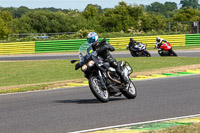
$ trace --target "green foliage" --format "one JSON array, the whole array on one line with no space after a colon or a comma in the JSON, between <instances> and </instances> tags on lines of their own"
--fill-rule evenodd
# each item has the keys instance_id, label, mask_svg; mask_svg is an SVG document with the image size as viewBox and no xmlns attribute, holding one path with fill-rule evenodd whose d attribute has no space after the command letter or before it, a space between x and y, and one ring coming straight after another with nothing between
<instances>
[{"instance_id":1,"label":"green foliage","mask_svg":"<svg viewBox=\"0 0 200 133\"><path fill-rule=\"evenodd\" d=\"M98 15L100 8L96 5L89 4L88 6L87 4L87 6L83 12L83 16L88 19L90 18L94 18L95 19Z\"/></svg>"},{"instance_id":2,"label":"green foliage","mask_svg":"<svg viewBox=\"0 0 200 133\"><path fill-rule=\"evenodd\" d=\"M164 5L163 4L158 2L155 2L147 6L147 11L151 11L163 13L164 11Z\"/></svg>"},{"instance_id":3,"label":"green foliage","mask_svg":"<svg viewBox=\"0 0 200 133\"><path fill-rule=\"evenodd\" d=\"M7 39L8 35L12 33L13 32L11 27L13 20L12 16L11 15L8 11L0 11L0 39Z\"/></svg>"},{"instance_id":4,"label":"green foliage","mask_svg":"<svg viewBox=\"0 0 200 133\"><path fill-rule=\"evenodd\" d=\"M109 31L119 32L121 31L128 32L128 29L132 27L136 30L141 30L141 28L138 24L140 23L143 13L144 12L142 7L136 5L132 6L133 5L128 5L124 2L120 2L118 6L114 6L116 7L113 9L109 9L105 10L105 11L102 17L101 18L101 23L100 23L105 30L106 31L111 32Z\"/></svg>"},{"instance_id":5,"label":"green foliage","mask_svg":"<svg viewBox=\"0 0 200 133\"><path fill-rule=\"evenodd\" d=\"M174 13L175 9L176 11L177 9L178 8L176 3L174 2L165 2L164 4L157 2L155 2L151 4L146 7L146 10L152 12L156 13L160 13L164 15L166 16L164 17L172 17Z\"/></svg>"},{"instance_id":6,"label":"green foliage","mask_svg":"<svg viewBox=\"0 0 200 133\"><path fill-rule=\"evenodd\" d=\"M74 10L68 9L46 8L42 8L30 9L24 6L18 8L10 7L6 8L0 7L0 39L13 40L8 34L15 33L50 33L73 32L78 32L74 35L56 35L50 39L62 39L84 38L86 34L79 34L80 32L91 31L95 31L99 33L103 33L107 32L114 33L118 32L120 34L139 35L148 33L152 34L161 33L165 33L168 29L168 22L177 21L200 21L200 16L199 5L197 0L181 0L182 9L178 9L176 2L166 2L163 4L158 2L154 2L149 5L145 6L145 5L128 4L122 1L117 5L113 8L102 9L101 6L97 5L90 4L86 6L85 10L81 12L76 9ZM31 36L24 39L19 39L18 41L29 39ZM173 26L173 31L177 30L175 26Z\"/></svg>"},{"instance_id":7,"label":"green foliage","mask_svg":"<svg viewBox=\"0 0 200 133\"><path fill-rule=\"evenodd\" d=\"M54 40L60 40L75 39L85 39L86 38L88 33L92 31L95 31L93 30L80 30L74 34L68 35L64 35L66 34L53 36L49 39Z\"/></svg>"},{"instance_id":8,"label":"green foliage","mask_svg":"<svg viewBox=\"0 0 200 133\"><path fill-rule=\"evenodd\" d=\"M198 21L199 19L199 15L200 11L196 10L192 8L188 8L184 7L186 8L181 9L177 12L178 13L174 15L173 20L176 21L180 22L183 21Z\"/></svg>"},{"instance_id":9,"label":"green foliage","mask_svg":"<svg viewBox=\"0 0 200 133\"><path fill-rule=\"evenodd\" d=\"M200 9L200 3L199 5L198 0L181 0L180 3L182 6L181 8L186 8L184 7L189 8L191 7L195 9Z\"/></svg>"}]
</instances>

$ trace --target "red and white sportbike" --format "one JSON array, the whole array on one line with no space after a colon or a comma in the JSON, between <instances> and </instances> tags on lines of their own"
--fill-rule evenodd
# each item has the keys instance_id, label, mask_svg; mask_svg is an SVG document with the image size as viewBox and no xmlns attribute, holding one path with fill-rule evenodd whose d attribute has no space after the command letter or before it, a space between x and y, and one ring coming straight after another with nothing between
<instances>
[{"instance_id":1,"label":"red and white sportbike","mask_svg":"<svg viewBox=\"0 0 200 133\"><path fill-rule=\"evenodd\" d=\"M170 43L168 42L164 43L159 47L161 48L157 48L156 46L154 47L158 49L158 54L161 56L177 56L177 55L172 49L172 47Z\"/></svg>"}]
</instances>

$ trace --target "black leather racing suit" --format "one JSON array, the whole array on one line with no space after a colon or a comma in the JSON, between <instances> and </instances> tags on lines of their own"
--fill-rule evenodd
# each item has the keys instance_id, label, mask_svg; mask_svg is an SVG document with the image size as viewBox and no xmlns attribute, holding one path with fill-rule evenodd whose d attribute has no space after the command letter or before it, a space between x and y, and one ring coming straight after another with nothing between
<instances>
[{"instance_id":1,"label":"black leather racing suit","mask_svg":"<svg viewBox=\"0 0 200 133\"><path fill-rule=\"evenodd\" d=\"M107 59L111 66L112 67L114 67L115 68L117 73L121 78L126 85L128 82L128 80L123 73L119 67L116 61L112 56L110 53L110 51L114 51L116 49L112 46L107 42L106 43L106 39L105 39L100 42L98 42L94 47L93 45L93 49L97 52L97 56L99 56L103 58L103 59Z\"/></svg>"},{"instance_id":2,"label":"black leather racing suit","mask_svg":"<svg viewBox=\"0 0 200 133\"><path fill-rule=\"evenodd\" d=\"M129 47L130 50L133 50L137 42L132 38L130 38Z\"/></svg>"}]
</instances>

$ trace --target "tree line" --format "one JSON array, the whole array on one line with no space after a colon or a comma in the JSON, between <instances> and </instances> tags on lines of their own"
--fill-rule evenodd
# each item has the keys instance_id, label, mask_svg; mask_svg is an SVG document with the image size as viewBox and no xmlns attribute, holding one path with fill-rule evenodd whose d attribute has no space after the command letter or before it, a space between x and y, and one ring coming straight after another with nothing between
<instances>
[{"instance_id":1,"label":"tree line","mask_svg":"<svg viewBox=\"0 0 200 133\"><path fill-rule=\"evenodd\" d=\"M193 21L200 21L200 5L197 0L181 0L180 3L181 7L180 10L175 2L166 2L163 4L158 2L154 2L149 5L128 4L124 2L120 2L113 8L107 8L103 9L98 5L88 4L83 11L67 9L47 8L42 8L30 9L24 6L17 8L11 7L5 8L0 6L0 39L8 39L9 35L15 33L19 34L24 33L47 33L70 32L76 32L80 30L93 30L100 33L109 32L115 32L136 33L159 32L161 31L166 32L168 29L168 22Z\"/></svg>"}]
</instances>

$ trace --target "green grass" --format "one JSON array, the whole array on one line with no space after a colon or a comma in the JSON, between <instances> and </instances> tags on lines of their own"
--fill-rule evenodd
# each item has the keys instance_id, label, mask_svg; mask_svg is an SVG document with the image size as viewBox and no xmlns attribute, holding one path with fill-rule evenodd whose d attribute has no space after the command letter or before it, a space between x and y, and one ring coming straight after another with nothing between
<instances>
[{"instance_id":1,"label":"green grass","mask_svg":"<svg viewBox=\"0 0 200 133\"><path fill-rule=\"evenodd\" d=\"M84 78L83 74L80 70L76 71L74 69L74 65L76 64L72 64L71 65L70 60L47 60L43 61L31 61L9 62L0 62L0 87L7 86L18 85L27 84L42 83L47 82L58 81L67 80ZM139 58L135 58L129 57L131 58L117 58L118 61L123 60L128 61L133 68L135 73L136 72L147 71L155 69L170 67L181 66L185 65L200 64L200 57L155 57L147 58L149 57Z\"/></svg>"},{"instance_id":2,"label":"green grass","mask_svg":"<svg viewBox=\"0 0 200 133\"><path fill-rule=\"evenodd\" d=\"M161 130L150 131L146 133L200 133L200 123L194 123L194 124L183 126L176 126L168 128Z\"/></svg>"},{"instance_id":3,"label":"green grass","mask_svg":"<svg viewBox=\"0 0 200 133\"><path fill-rule=\"evenodd\" d=\"M78 78L83 78L83 73L82 75L79 69L79 71L75 71L74 69L74 65L70 64L70 60L45 60L43 61L30 61L10 62L0 62L0 87L3 86L19 85L24 84L29 84L47 82L55 81L68 80Z\"/></svg>"}]
</instances>

